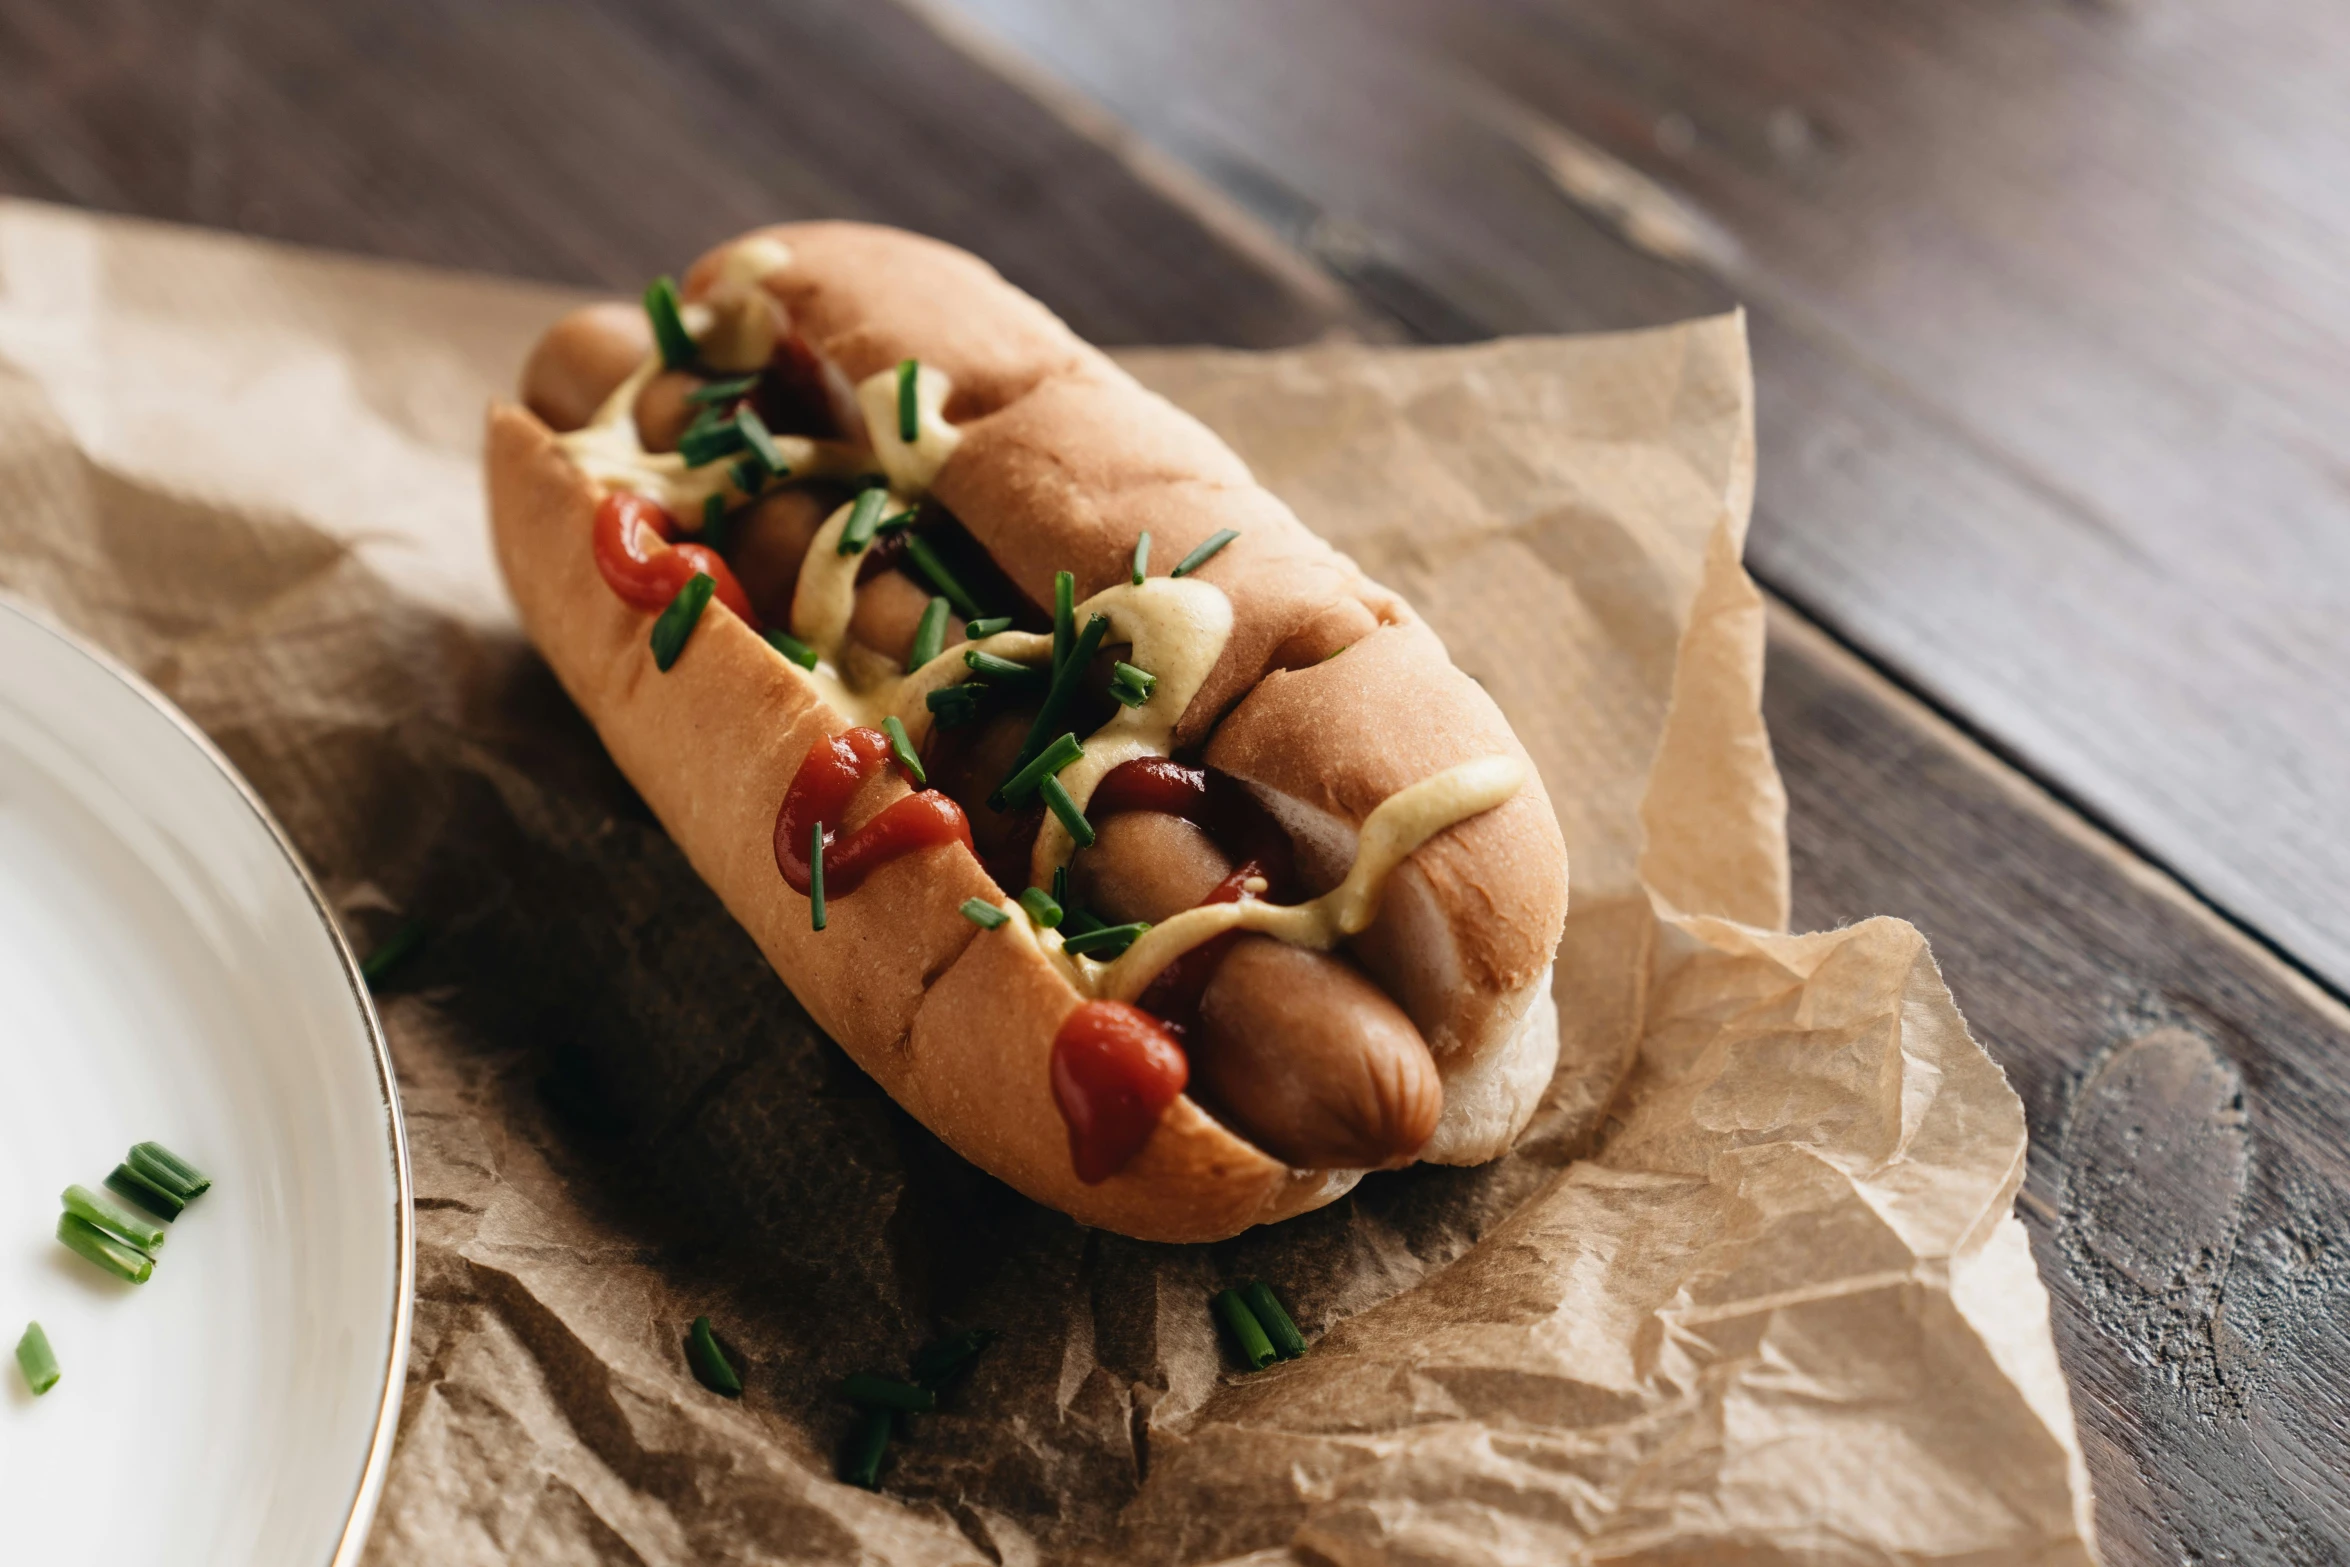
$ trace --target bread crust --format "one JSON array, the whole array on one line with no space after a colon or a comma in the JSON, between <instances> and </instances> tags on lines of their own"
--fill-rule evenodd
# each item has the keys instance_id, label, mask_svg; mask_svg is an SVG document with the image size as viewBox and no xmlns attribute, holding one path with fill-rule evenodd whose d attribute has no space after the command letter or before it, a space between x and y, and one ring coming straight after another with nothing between
<instances>
[{"instance_id":1,"label":"bread crust","mask_svg":"<svg viewBox=\"0 0 2350 1567\"><path fill-rule=\"evenodd\" d=\"M630 609L603 584L588 543L600 492L531 413L501 404L489 414L487 469L497 559L529 634L655 814L815 1018L895 1099L967 1159L1077 1220L1157 1241L1213 1240L1329 1202L1353 1184L1354 1172L1295 1172L1233 1134L1186 1097L1176 1101L1135 1163L1098 1186L1078 1182L1048 1080L1053 1035L1081 997L1019 922L984 935L958 912L965 898L1004 895L960 846L928 850L877 870L855 896L834 900L822 934L772 863L775 809L811 743L854 723L736 617L713 605L670 672L657 673L646 645L653 616ZM1145 389L972 256L892 229L825 223L760 230L789 248L794 261L764 283L803 340L851 383L914 357L954 378L946 415L963 433L932 490L1032 601L1049 602L1053 572L1073 569L1082 598L1126 576L1137 535L1148 528L1159 572L1222 527L1240 535L1196 574L1233 600L1234 634L1175 735L1269 799L1298 803L1350 831L1394 790L1476 756L1523 752L1498 711L1407 607L1311 533L1204 427ZM1415 1020L1449 1073L1517 1041L1565 919L1564 841L1530 764L1526 788L1503 806L1439 833L1390 880L1390 899L1354 954ZM1526 1116L1485 1105L1473 1147L1445 1138L1448 1161L1492 1156ZM1278 665L1366 627L1339 655L1294 672ZM871 811L906 791L894 777L860 797ZM716 251L687 274L689 297L708 286ZM1441 962L1420 950L1440 926Z\"/></svg>"}]
</instances>

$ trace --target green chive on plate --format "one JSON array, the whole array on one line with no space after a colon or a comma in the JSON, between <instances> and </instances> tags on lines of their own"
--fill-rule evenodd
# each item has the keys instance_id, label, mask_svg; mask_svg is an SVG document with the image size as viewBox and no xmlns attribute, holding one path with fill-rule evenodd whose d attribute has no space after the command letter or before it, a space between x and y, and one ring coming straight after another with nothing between
<instances>
[{"instance_id":1,"label":"green chive on plate","mask_svg":"<svg viewBox=\"0 0 2350 1567\"><path fill-rule=\"evenodd\" d=\"M293 850L227 762L160 696L69 637L0 600L0 989L9 1013L0 1041L0 1295L10 1348L29 1321L39 1321L63 1375L36 1399L15 1363L0 1378L0 1562L65 1567L144 1561L198 1567L356 1562L384 1471L405 1367L413 1261L406 1162L388 1060L360 973ZM139 1165L177 1178L193 1197L170 1223L105 1184L146 1143ZM138 1238L165 1232L149 1253L116 1239L71 1250L56 1238L69 1186L84 1210Z\"/></svg>"}]
</instances>

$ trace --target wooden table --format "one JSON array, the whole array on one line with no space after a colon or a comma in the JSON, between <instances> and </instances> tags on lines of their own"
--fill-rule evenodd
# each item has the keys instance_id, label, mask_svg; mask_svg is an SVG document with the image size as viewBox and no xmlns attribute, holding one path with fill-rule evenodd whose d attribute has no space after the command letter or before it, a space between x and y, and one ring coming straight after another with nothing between
<instances>
[{"instance_id":1,"label":"wooden table","mask_svg":"<svg viewBox=\"0 0 2350 1567\"><path fill-rule=\"evenodd\" d=\"M851 214L916 226L977 249L1100 341L1279 345L1337 331L1410 340L1638 325L1745 303L1758 352L1763 465L1752 563L1775 597L1767 711L1791 793L1799 925L1896 912L1925 929L1972 1024L2024 1095L2035 1142L2022 1204L2047 1279L2113 1562L2320 1562L2350 1558L2350 1171L2341 1131L2350 1091L2350 424L2350 11L2284 3L1865 5L1856 0L1445 0L1109 0L512 2L0 0L0 190L363 251L629 289L729 232L774 217Z\"/></svg>"}]
</instances>

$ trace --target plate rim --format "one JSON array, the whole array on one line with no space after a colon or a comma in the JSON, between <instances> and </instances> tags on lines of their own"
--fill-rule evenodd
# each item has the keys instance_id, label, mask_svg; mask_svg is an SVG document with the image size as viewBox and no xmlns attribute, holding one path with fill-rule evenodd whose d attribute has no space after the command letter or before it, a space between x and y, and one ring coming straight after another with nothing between
<instances>
[{"instance_id":1,"label":"plate rim","mask_svg":"<svg viewBox=\"0 0 2350 1567\"><path fill-rule=\"evenodd\" d=\"M95 665L131 692L188 741L232 789L270 839L303 892L329 940L364 1025L374 1065L377 1090L385 1111L395 1180L396 1295L392 1332L374 1427L351 1505L325 1567L357 1567L381 1498L397 1430L412 1335L416 1266L413 1175L406 1127L388 1041L370 991L338 920L294 843L260 795L213 740L169 698L114 654L60 623L51 614L12 591L0 590L0 608Z\"/></svg>"}]
</instances>

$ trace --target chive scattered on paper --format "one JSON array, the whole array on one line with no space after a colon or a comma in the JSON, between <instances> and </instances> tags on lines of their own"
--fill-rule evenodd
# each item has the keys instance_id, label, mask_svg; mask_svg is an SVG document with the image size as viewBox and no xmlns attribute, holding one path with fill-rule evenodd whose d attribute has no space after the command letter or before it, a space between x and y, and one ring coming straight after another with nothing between
<instances>
[{"instance_id":1,"label":"chive scattered on paper","mask_svg":"<svg viewBox=\"0 0 2350 1567\"><path fill-rule=\"evenodd\" d=\"M1279 1357L1285 1361L1305 1354L1306 1345L1301 1333L1270 1287L1260 1280L1253 1280L1242 1290L1242 1297Z\"/></svg>"},{"instance_id":2,"label":"chive scattered on paper","mask_svg":"<svg viewBox=\"0 0 2350 1567\"><path fill-rule=\"evenodd\" d=\"M161 1223L132 1213L106 1197L77 1184L66 1187L61 1196L63 1210L124 1245L152 1254L164 1242L167 1232Z\"/></svg>"},{"instance_id":3,"label":"chive scattered on paper","mask_svg":"<svg viewBox=\"0 0 2350 1567\"><path fill-rule=\"evenodd\" d=\"M997 1341L1001 1334L991 1328L974 1328L935 1342L917 1353L912 1360L911 1371L916 1381L926 1387L937 1389L969 1367L984 1350Z\"/></svg>"},{"instance_id":4,"label":"chive scattered on paper","mask_svg":"<svg viewBox=\"0 0 2350 1567\"><path fill-rule=\"evenodd\" d=\"M921 668L940 655L943 650L951 606L943 596L934 596L928 600L918 624L907 655L906 668L909 673Z\"/></svg>"},{"instance_id":5,"label":"chive scattered on paper","mask_svg":"<svg viewBox=\"0 0 2350 1567\"><path fill-rule=\"evenodd\" d=\"M744 1390L740 1376L715 1338L710 1318L705 1315L694 1319L686 1341L686 1351L689 1364L699 1382L708 1389L728 1398L739 1398Z\"/></svg>"},{"instance_id":6,"label":"chive scattered on paper","mask_svg":"<svg viewBox=\"0 0 2350 1567\"><path fill-rule=\"evenodd\" d=\"M868 1409L861 1413L844 1455L841 1477L844 1482L869 1490L878 1490L880 1468L893 1428L894 1413L886 1409Z\"/></svg>"},{"instance_id":7,"label":"chive scattered on paper","mask_svg":"<svg viewBox=\"0 0 2350 1567\"><path fill-rule=\"evenodd\" d=\"M827 922L823 871L824 831L822 822L812 823L810 858L810 898L812 929L820 932L824 930Z\"/></svg>"},{"instance_id":8,"label":"chive scattered on paper","mask_svg":"<svg viewBox=\"0 0 2350 1567\"><path fill-rule=\"evenodd\" d=\"M1214 1296L1211 1303L1214 1313L1225 1329L1233 1348L1252 1370L1261 1370L1276 1359L1276 1352L1266 1333L1238 1291L1227 1288Z\"/></svg>"},{"instance_id":9,"label":"chive scattered on paper","mask_svg":"<svg viewBox=\"0 0 2350 1567\"><path fill-rule=\"evenodd\" d=\"M897 366L896 398L899 440L906 445L913 445L919 438L919 402L918 391L919 361L908 357Z\"/></svg>"},{"instance_id":10,"label":"chive scattered on paper","mask_svg":"<svg viewBox=\"0 0 2350 1567\"><path fill-rule=\"evenodd\" d=\"M764 640L776 651L792 663L804 669L813 670L818 662L818 655L814 649L796 638L780 630L769 630L763 633Z\"/></svg>"},{"instance_id":11,"label":"chive scattered on paper","mask_svg":"<svg viewBox=\"0 0 2350 1567\"><path fill-rule=\"evenodd\" d=\"M1224 529L1215 533L1184 557L1170 575L1178 578L1186 576L1199 568L1239 536L1236 530Z\"/></svg>"},{"instance_id":12,"label":"chive scattered on paper","mask_svg":"<svg viewBox=\"0 0 2350 1567\"><path fill-rule=\"evenodd\" d=\"M656 620L650 635L650 646L658 669L665 673L675 665L715 591L716 581L709 574L697 572L678 592Z\"/></svg>"},{"instance_id":13,"label":"chive scattered on paper","mask_svg":"<svg viewBox=\"0 0 2350 1567\"><path fill-rule=\"evenodd\" d=\"M1010 917L1005 911L981 898L975 897L965 900L961 906L963 916L983 929L992 930L999 928L1008 922Z\"/></svg>"},{"instance_id":14,"label":"chive scattered on paper","mask_svg":"<svg viewBox=\"0 0 2350 1567\"><path fill-rule=\"evenodd\" d=\"M28 1323L15 1348L15 1358L28 1387L35 1396L43 1395L56 1385L61 1375L60 1368L44 1330L37 1320Z\"/></svg>"},{"instance_id":15,"label":"chive scattered on paper","mask_svg":"<svg viewBox=\"0 0 2350 1567\"><path fill-rule=\"evenodd\" d=\"M118 1241L71 1213L60 1213L56 1232L58 1240L68 1248L108 1273L130 1284L144 1284L152 1275L154 1260L143 1251Z\"/></svg>"},{"instance_id":16,"label":"chive scattered on paper","mask_svg":"<svg viewBox=\"0 0 2350 1567\"><path fill-rule=\"evenodd\" d=\"M362 980L372 989L423 946L428 932L423 922L411 919L405 921L369 953L361 965Z\"/></svg>"},{"instance_id":17,"label":"chive scattered on paper","mask_svg":"<svg viewBox=\"0 0 2350 1567\"><path fill-rule=\"evenodd\" d=\"M690 369L697 356L697 347L683 324L679 293L673 278L663 275L652 281L643 294L643 303L665 367L670 370Z\"/></svg>"},{"instance_id":18,"label":"chive scattered on paper","mask_svg":"<svg viewBox=\"0 0 2350 1567\"><path fill-rule=\"evenodd\" d=\"M927 782L925 771L911 743L910 738L901 720L893 714L884 718L883 727L895 760L910 776L917 786L924 786Z\"/></svg>"},{"instance_id":19,"label":"chive scattered on paper","mask_svg":"<svg viewBox=\"0 0 2350 1567\"><path fill-rule=\"evenodd\" d=\"M933 1390L867 1373L857 1373L846 1378L841 1385L842 1395L860 1407L907 1413L927 1413L936 1410L936 1395Z\"/></svg>"}]
</instances>

